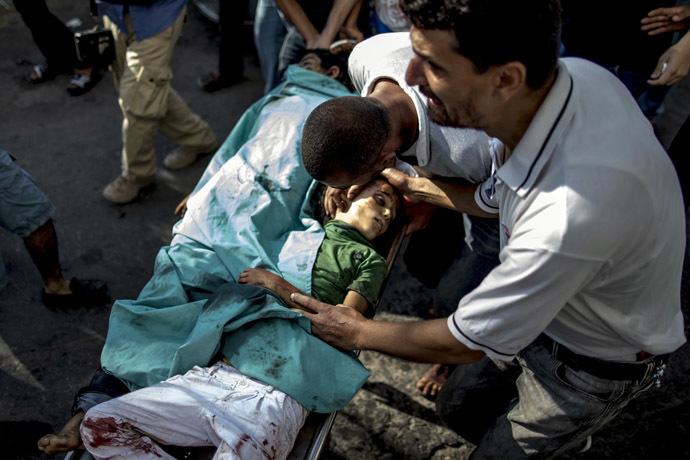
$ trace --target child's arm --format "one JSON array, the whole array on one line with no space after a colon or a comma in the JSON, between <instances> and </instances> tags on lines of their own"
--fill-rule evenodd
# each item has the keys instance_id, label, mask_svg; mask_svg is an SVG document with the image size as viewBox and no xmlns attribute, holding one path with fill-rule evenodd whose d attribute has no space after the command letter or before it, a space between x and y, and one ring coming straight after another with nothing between
<instances>
[{"instance_id":1,"label":"child's arm","mask_svg":"<svg viewBox=\"0 0 690 460\"><path fill-rule=\"evenodd\" d=\"M291 293L297 293L306 294L281 277L264 269L258 268L248 268L243 271L238 280L239 284L249 284L266 288L270 290L277 295L291 308L295 308L298 306L290 298Z\"/></svg>"},{"instance_id":2,"label":"child's arm","mask_svg":"<svg viewBox=\"0 0 690 460\"><path fill-rule=\"evenodd\" d=\"M306 294L281 277L264 269L258 268L248 268L243 271L238 280L239 284L249 284L266 288L270 290L277 295L291 308L297 308L298 304L295 303L289 298L292 293ZM353 308L362 313L366 311L369 305L365 297L355 291L348 291L342 304Z\"/></svg>"},{"instance_id":3,"label":"child's arm","mask_svg":"<svg viewBox=\"0 0 690 460\"><path fill-rule=\"evenodd\" d=\"M364 314L369 307L369 303L366 298L362 295L355 291L349 290L347 293L345 298L342 303L344 305L349 306L357 310L359 313Z\"/></svg>"}]
</instances>

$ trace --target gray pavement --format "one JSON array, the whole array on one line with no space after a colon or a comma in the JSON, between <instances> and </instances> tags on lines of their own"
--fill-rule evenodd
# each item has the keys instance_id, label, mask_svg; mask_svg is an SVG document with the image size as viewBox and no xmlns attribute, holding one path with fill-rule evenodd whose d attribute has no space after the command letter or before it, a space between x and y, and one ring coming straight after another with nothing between
<instances>
[{"instance_id":1,"label":"gray pavement","mask_svg":"<svg viewBox=\"0 0 690 460\"><path fill-rule=\"evenodd\" d=\"M110 74L88 94L73 99L64 90L69 78L64 75L51 82L33 86L22 80L29 67L26 62L41 62L41 57L19 15L0 6L0 141L0 147L12 153L57 206L55 224L58 234L64 274L108 280L113 298L134 298L151 275L156 252L170 240L174 206L190 191L202 173L205 159L180 173L163 170L162 157L174 146L161 136L156 141L158 160L157 186L141 200L125 206L111 206L101 196L102 187L119 174L121 116ZM11 281L0 297L0 458L50 459L32 448L37 438L52 428L57 430L68 420L73 396L89 379L99 360L99 355L107 330L109 307L58 313L49 311L40 303L40 279L20 239L1 230L0 249ZM337 417L325 459L466 459L472 447L437 422L433 403L416 394L414 384L428 367L364 351L362 359L373 375L359 394ZM613 423L596 435L592 449L586 454L573 454L564 458L670 459L690 458L690 403L690 352L686 345L676 354L659 389L655 389L634 403ZM197 113L207 120L223 140L244 110L261 95L263 84L254 56L246 56L246 81L215 94L205 94L196 87L195 78L216 66L217 50L213 28L192 10L173 57L174 87ZM426 312L432 292L411 278L399 257L378 314L383 319L410 320ZM660 134L667 143L690 108L690 83L685 80L659 123ZM64 21L76 17L90 25L86 2L48 0L49 7Z\"/></svg>"}]
</instances>

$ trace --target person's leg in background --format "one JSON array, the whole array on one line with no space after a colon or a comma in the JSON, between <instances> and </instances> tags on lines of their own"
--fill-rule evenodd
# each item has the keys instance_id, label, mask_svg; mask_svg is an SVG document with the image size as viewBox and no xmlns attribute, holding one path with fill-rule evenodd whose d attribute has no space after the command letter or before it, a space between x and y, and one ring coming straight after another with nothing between
<instances>
[{"instance_id":1,"label":"person's leg in background","mask_svg":"<svg viewBox=\"0 0 690 460\"><path fill-rule=\"evenodd\" d=\"M242 80L244 71L244 48L243 44L244 24L249 1L245 0L233 1L219 1L219 18L220 38L218 71L209 73L201 76L198 82L201 88L207 92L213 92L232 85Z\"/></svg>"},{"instance_id":2,"label":"person's leg in background","mask_svg":"<svg viewBox=\"0 0 690 460\"><path fill-rule=\"evenodd\" d=\"M30 30L34 41L45 58L46 63L33 66L26 78L30 83L40 83L54 78L56 74L72 72L73 76L66 90L72 95L76 96L86 93L100 80L100 72L91 65L82 63L78 60L74 40L74 34L67 26L48 10L45 0L15 0L14 4L22 19Z\"/></svg>"},{"instance_id":3,"label":"person's leg in background","mask_svg":"<svg viewBox=\"0 0 690 460\"><path fill-rule=\"evenodd\" d=\"M465 241L461 253L444 274L438 283L434 297L433 306L434 315L439 318L447 317L456 310L460 299L477 287L493 268L500 264L498 258L500 243L498 219L492 218L486 218L464 215ZM417 388L424 396L432 398L438 394L448 376L454 370L456 366L438 363L430 368L417 382Z\"/></svg>"},{"instance_id":4,"label":"person's leg in background","mask_svg":"<svg viewBox=\"0 0 690 460\"><path fill-rule=\"evenodd\" d=\"M287 32L284 22L275 4L275 0L258 0L256 8L254 27L254 36L255 46L258 54L262 75L265 82L264 93L268 93L272 89L280 83L278 68L278 63L280 51Z\"/></svg>"},{"instance_id":5,"label":"person's leg in background","mask_svg":"<svg viewBox=\"0 0 690 460\"><path fill-rule=\"evenodd\" d=\"M297 62L302 52L306 47L306 42L298 30L293 25L289 24L286 26L287 32L280 50L278 65L278 73L277 77L279 82L283 79L286 70L289 65Z\"/></svg>"},{"instance_id":6,"label":"person's leg in background","mask_svg":"<svg viewBox=\"0 0 690 460\"><path fill-rule=\"evenodd\" d=\"M64 280L60 263L57 236L52 220L55 208L50 201L24 170L17 166L7 152L0 150L0 226L22 238L26 248L43 281L42 298L45 305L51 308L63 308L104 304L108 299L107 286L104 282L96 280L79 280L74 278L70 281ZM0 288L4 280L0 279ZM1 271L5 272L4 264Z\"/></svg>"},{"instance_id":7,"label":"person's leg in background","mask_svg":"<svg viewBox=\"0 0 690 460\"><path fill-rule=\"evenodd\" d=\"M121 204L134 200L142 188L153 182L156 169L154 146L155 137L160 125L161 133L170 135L173 131L177 133L172 140L182 143L182 150L176 149L169 156L175 154L171 159L179 160L168 166L172 169L180 169L192 163L198 154L212 152L217 144L216 138L209 126L195 114L188 107L171 87L172 72L170 68L170 61L175 44L179 36L186 14L185 10L169 28L154 36L143 40L137 40L127 13L125 17L129 32L122 31L106 17L103 22L114 32L116 56L113 66L113 73L119 96L118 100L123 114L123 127L122 174L106 187L103 193L106 199L114 203Z\"/></svg>"},{"instance_id":8,"label":"person's leg in background","mask_svg":"<svg viewBox=\"0 0 690 460\"><path fill-rule=\"evenodd\" d=\"M49 11L45 0L15 0L14 4L16 9L20 14L24 22L30 30L34 41L46 60L46 64L39 70L33 69L26 79L34 84L52 78L57 74L70 72L76 59L73 32L61 21Z\"/></svg>"}]
</instances>

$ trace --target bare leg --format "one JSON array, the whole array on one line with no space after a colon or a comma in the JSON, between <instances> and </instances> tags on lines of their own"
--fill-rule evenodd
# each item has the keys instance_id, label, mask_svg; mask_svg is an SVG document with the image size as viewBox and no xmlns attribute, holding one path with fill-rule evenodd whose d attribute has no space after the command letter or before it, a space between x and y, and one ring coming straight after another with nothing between
<instances>
[{"instance_id":1,"label":"bare leg","mask_svg":"<svg viewBox=\"0 0 690 460\"><path fill-rule=\"evenodd\" d=\"M81 409L73 418L68 421L61 431L57 434L51 434L43 436L38 442L38 449L50 455L61 452L65 452L81 448L83 447L79 431L80 426L85 414Z\"/></svg>"},{"instance_id":2,"label":"bare leg","mask_svg":"<svg viewBox=\"0 0 690 460\"><path fill-rule=\"evenodd\" d=\"M63 279L59 261L57 237L51 218L48 221L23 240L29 253L43 280L45 292L49 294L61 294L59 295L71 294L69 282Z\"/></svg>"}]
</instances>

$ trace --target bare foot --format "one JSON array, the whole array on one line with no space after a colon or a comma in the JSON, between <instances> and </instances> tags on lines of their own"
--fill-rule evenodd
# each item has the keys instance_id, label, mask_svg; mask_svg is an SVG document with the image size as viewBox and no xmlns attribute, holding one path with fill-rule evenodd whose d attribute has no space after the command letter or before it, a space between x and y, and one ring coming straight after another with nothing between
<instances>
[{"instance_id":1,"label":"bare foot","mask_svg":"<svg viewBox=\"0 0 690 460\"><path fill-rule=\"evenodd\" d=\"M435 364L421 377L417 383L417 388L424 397L435 398L445 382L454 366L443 364Z\"/></svg>"},{"instance_id":2,"label":"bare foot","mask_svg":"<svg viewBox=\"0 0 690 460\"><path fill-rule=\"evenodd\" d=\"M264 269L258 268L248 268L243 271L239 278L238 282L241 284L248 284L263 287L271 290L275 292L275 287L277 283L276 278L281 278L276 275Z\"/></svg>"},{"instance_id":3,"label":"bare foot","mask_svg":"<svg viewBox=\"0 0 690 460\"><path fill-rule=\"evenodd\" d=\"M68 421L61 431L57 434L51 434L43 436L38 442L38 449L50 455L61 452L66 452L77 449L83 448L79 430L82 421L85 415L83 411L79 411L73 418Z\"/></svg>"},{"instance_id":4,"label":"bare foot","mask_svg":"<svg viewBox=\"0 0 690 460\"><path fill-rule=\"evenodd\" d=\"M243 271L238 280L238 284L248 284L261 287L268 289L280 297L289 307L294 308L299 307L289 298L292 293L304 293L281 277L262 268L248 268Z\"/></svg>"}]
</instances>

